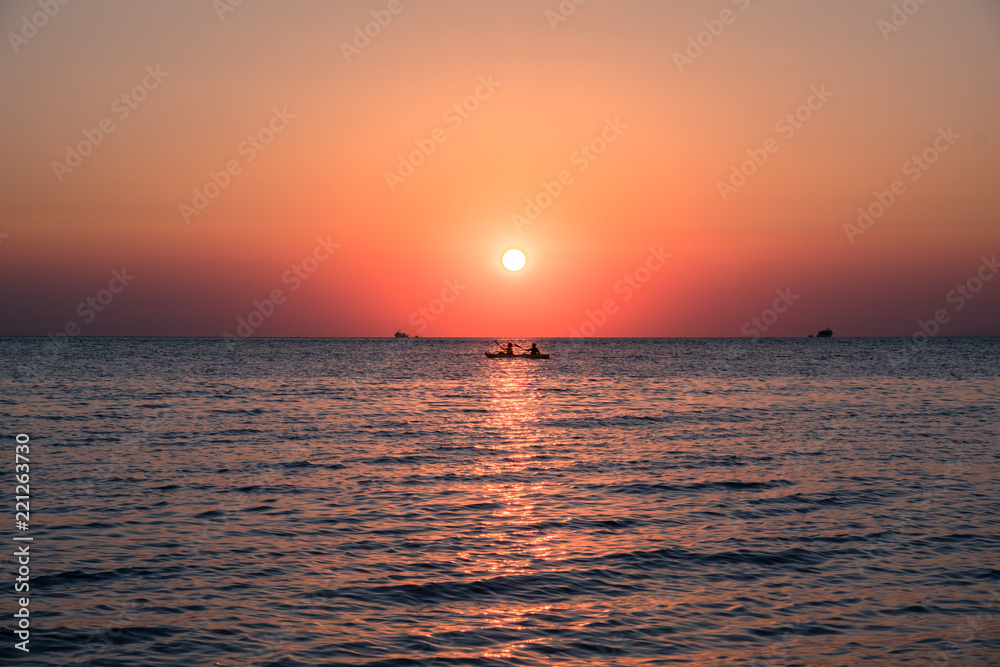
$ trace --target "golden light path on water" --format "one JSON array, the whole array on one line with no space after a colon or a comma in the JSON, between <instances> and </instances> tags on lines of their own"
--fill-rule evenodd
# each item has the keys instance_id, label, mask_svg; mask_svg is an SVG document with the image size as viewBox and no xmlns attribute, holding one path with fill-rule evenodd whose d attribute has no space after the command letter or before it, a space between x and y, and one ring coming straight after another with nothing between
<instances>
[{"instance_id":1,"label":"golden light path on water","mask_svg":"<svg viewBox=\"0 0 1000 667\"><path fill-rule=\"evenodd\" d=\"M502 434L499 443L481 446L508 453L506 457L490 460L477 468L476 473L484 479L519 475L535 463L545 444L537 412L540 399L535 383L537 364L504 360L489 367L488 385L492 394L485 426ZM532 571L532 562L545 560L552 555L549 543L555 536L531 526L538 522L532 498L544 497L544 484L527 484L520 482L486 482L482 487L484 501L496 503L497 507L478 539L494 546L483 551L488 561L488 569L495 577L525 574ZM522 630L531 616L549 611L554 605L530 605L500 604L481 611L481 620L498 629ZM508 659L529 643L544 641L540 638L529 638L521 641L516 640L501 648L488 649L481 654L481 658Z\"/></svg>"},{"instance_id":2,"label":"golden light path on water","mask_svg":"<svg viewBox=\"0 0 1000 667\"><path fill-rule=\"evenodd\" d=\"M590 544L577 544L581 537L567 525L575 518L564 501L570 490L558 488L561 480L573 481L559 473L568 461L552 454L561 444L546 436L542 427L546 403L541 387L545 379L544 369L534 362L503 360L490 365L486 382L490 396L483 430L496 435L487 442L475 445L477 449L488 449L500 454L477 465L474 470L479 498L495 508L483 519L472 541L474 548L457 554L458 560L468 563L463 573L488 585L492 578L518 587L520 580L534 581L574 567L559 564L578 555L602 550L591 538L584 538ZM588 626L601 623L612 615L610 606L563 592L551 596L551 604L520 604L503 601L488 606L470 605L454 610L467 619L463 626L444 630L475 633L478 629L511 637L504 643L480 651L478 658L508 660L521 656L528 645L540 645L538 654L545 655L554 638L538 634L537 628L556 618L566 618L563 633L586 633ZM613 646L600 651L620 664L628 664ZM444 653L439 657L466 659L473 657L466 651ZM471 488L468 495L477 496ZM582 605L587 613L579 613Z\"/></svg>"}]
</instances>

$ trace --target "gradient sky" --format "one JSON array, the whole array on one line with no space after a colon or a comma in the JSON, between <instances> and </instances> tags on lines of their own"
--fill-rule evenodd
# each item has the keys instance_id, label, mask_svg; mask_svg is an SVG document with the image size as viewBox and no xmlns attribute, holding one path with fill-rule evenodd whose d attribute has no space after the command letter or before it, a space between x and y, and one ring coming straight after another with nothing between
<instances>
[{"instance_id":1,"label":"gradient sky","mask_svg":"<svg viewBox=\"0 0 1000 667\"><path fill-rule=\"evenodd\" d=\"M249 318L258 336L384 336L399 328L426 336L676 336L805 335L830 325L838 335L910 335L938 313L940 334L1000 333L1000 279L987 262L1000 252L1000 6L995 0L872 1L589 0L561 17L559 0L264 1L190 0L68 2L50 17L38 15L49 2L7 0L0 5L3 160L0 164L0 334L224 335ZM896 181L905 189L867 229L849 227ZM401 183L386 180L419 143L435 148ZM768 159L724 198L719 188L751 154ZM533 221L518 228L514 221L545 188L558 193ZM530 263L517 275L501 269L499 255L510 246L524 249ZM344 52L374 13L392 19L356 51ZM197 215L184 215L213 174L225 184ZM88 146L87 134L101 139L73 168L66 147ZM923 170L908 162L928 149L936 161ZM779 290L793 298L771 314ZM778 123L798 110L803 121Z\"/></svg>"}]
</instances>

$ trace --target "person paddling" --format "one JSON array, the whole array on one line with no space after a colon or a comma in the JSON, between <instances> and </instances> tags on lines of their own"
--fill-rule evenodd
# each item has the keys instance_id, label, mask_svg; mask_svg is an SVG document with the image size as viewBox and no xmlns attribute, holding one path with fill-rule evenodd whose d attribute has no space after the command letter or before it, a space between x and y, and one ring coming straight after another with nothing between
<instances>
[{"instance_id":1,"label":"person paddling","mask_svg":"<svg viewBox=\"0 0 1000 667\"><path fill-rule=\"evenodd\" d=\"M514 356L513 345L511 342L508 342L505 352L506 356Z\"/></svg>"},{"instance_id":2,"label":"person paddling","mask_svg":"<svg viewBox=\"0 0 1000 667\"><path fill-rule=\"evenodd\" d=\"M539 355L540 353L536 343L533 342L528 352L528 354L533 355Z\"/></svg>"}]
</instances>

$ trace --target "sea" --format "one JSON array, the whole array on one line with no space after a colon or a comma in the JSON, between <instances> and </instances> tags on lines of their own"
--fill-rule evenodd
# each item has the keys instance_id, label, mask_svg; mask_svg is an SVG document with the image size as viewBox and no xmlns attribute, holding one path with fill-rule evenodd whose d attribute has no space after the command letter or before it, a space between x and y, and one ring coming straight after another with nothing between
<instances>
[{"instance_id":1,"label":"sea","mask_svg":"<svg viewBox=\"0 0 1000 667\"><path fill-rule=\"evenodd\" d=\"M1000 665L1000 338L544 339L535 341L551 359L487 359L493 339L5 338L0 339L0 405L4 491L0 663L7 665L206 666L360 665L371 667L479 665L972 666ZM15 525L15 473L29 476L30 518ZM20 568L29 590L14 592Z\"/></svg>"}]
</instances>

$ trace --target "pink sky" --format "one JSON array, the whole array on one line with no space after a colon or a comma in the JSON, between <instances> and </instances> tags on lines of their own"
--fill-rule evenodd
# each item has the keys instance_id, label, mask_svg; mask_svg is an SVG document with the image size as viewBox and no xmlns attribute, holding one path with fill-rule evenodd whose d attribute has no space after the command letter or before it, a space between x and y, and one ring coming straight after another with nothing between
<instances>
[{"instance_id":1,"label":"pink sky","mask_svg":"<svg viewBox=\"0 0 1000 667\"><path fill-rule=\"evenodd\" d=\"M243 329L259 336L384 336L399 328L426 336L676 336L805 335L830 325L838 335L909 335L938 315L941 334L1000 333L1000 284L992 258L1000 254L1000 5L992 1L768 3L759 0L587 2L563 17L558 0L492 3L422 0L246 2L222 12L226 0L54 3L17 0L1 4L4 151L0 182L0 334L145 335L221 335ZM498 259L511 246L525 250L529 266L517 274L503 270ZM858 227L859 207L875 215Z\"/></svg>"}]
</instances>

